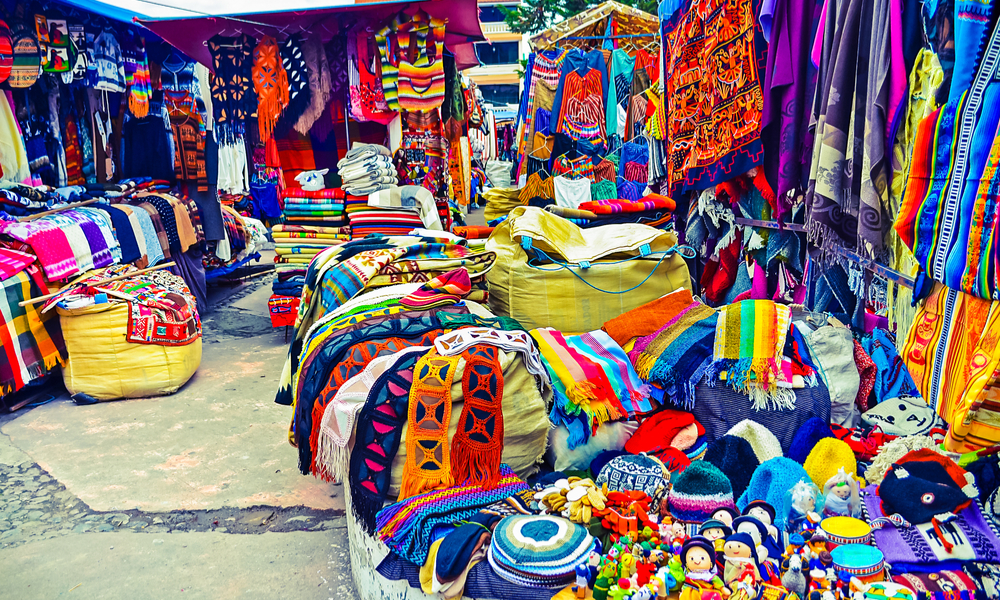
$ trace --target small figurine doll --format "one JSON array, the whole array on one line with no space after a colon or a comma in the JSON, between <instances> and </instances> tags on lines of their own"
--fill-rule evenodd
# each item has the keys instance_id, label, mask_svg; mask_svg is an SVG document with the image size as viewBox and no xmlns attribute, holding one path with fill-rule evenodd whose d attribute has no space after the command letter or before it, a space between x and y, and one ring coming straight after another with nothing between
<instances>
[{"instance_id":1,"label":"small figurine doll","mask_svg":"<svg viewBox=\"0 0 1000 600\"><path fill-rule=\"evenodd\" d=\"M725 538L732 533L732 529L722 522L714 519L711 519L702 523L699 529L699 535L706 537L713 545L716 555L716 562L721 572L724 568L724 550Z\"/></svg>"},{"instance_id":2,"label":"small figurine doll","mask_svg":"<svg viewBox=\"0 0 1000 600\"><path fill-rule=\"evenodd\" d=\"M743 516L752 516L766 526L768 536L761 542L767 551L767 556L776 563L780 562L781 550L779 543L780 538L777 529L773 524L776 518L776 511L772 505L762 500L754 500L747 504L743 512Z\"/></svg>"},{"instance_id":3,"label":"small figurine doll","mask_svg":"<svg viewBox=\"0 0 1000 600\"><path fill-rule=\"evenodd\" d=\"M825 502L823 510L824 517L841 516L858 517L861 512L861 505L859 483L841 467L837 474L830 478L824 485L824 496Z\"/></svg>"},{"instance_id":4,"label":"small figurine doll","mask_svg":"<svg viewBox=\"0 0 1000 600\"><path fill-rule=\"evenodd\" d=\"M680 559L685 568L685 578L679 600L721 600L729 594L718 574L715 564L715 550L711 541L701 536L695 536L684 542L680 555Z\"/></svg>"},{"instance_id":5,"label":"small figurine doll","mask_svg":"<svg viewBox=\"0 0 1000 600\"><path fill-rule=\"evenodd\" d=\"M821 519L817 511L817 503L819 499L819 490L812 482L800 481L792 487L790 492L791 496L789 513L787 517L786 532L791 533L797 533L805 531L815 531Z\"/></svg>"},{"instance_id":6,"label":"small figurine doll","mask_svg":"<svg viewBox=\"0 0 1000 600\"><path fill-rule=\"evenodd\" d=\"M586 598L587 592L589 585L589 580L590 572L589 565L585 564L580 564L575 567L575 585L573 586L573 590L577 598L582 600Z\"/></svg>"},{"instance_id":7,"label":"small figurine doll","mask_svg":"<svg viewBox=\"0 0 1000 600\"><path fill-rule=\"evenodd\" d=\"M685 527L681 522L674 522L671 529L670 540L671 546L674 554L678 554L681 550L687 538Z\"/></svg>"},{"instance_id":8,"label":"small figurine doll","mask_svg":"<svg viewBox=\"0 0 1000 600\"><path fill-rule=\"evenodd\" d=\"M823 551L817 557L810 560L810 567L808 593L809 600L820 600L824 597L826 592L831 592L833 588L833 577L835 577L832 567L832 557L829 552Z\"/></svg>"},{"instance_id":9,"label":"small figurine doll","mask_svg":"<svg viewBox=\"0 0 1000 600\"><path fill-rule=\"evenodd\" d=\"M724 507L717 510L713 513L711 518L719 521L731 528L734 520L740 516L740 512L731 507Z\"/></svg>"},{"instance_id":10,"label":"small figurine doll","mask_svg":"<svg viewBox=\"0 0 1000 600\"><path fill-rule=\"evenodd\" d=\"M757 563L755 545L754 541L749 533L734 533L726 539L725 548L725 559L724 581L732 590L734 585L739 584L747 586L750 597L756 597L756 587L760 579L760 571Z\"/></svg>"}]
</instances>

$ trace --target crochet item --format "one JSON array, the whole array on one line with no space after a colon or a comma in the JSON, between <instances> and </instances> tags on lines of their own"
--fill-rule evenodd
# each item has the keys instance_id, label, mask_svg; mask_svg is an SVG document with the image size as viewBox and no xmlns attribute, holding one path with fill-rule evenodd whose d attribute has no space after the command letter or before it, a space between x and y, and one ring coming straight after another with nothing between
<instances>
[{"instance_id":1,"label":"crochet item","mask_svg":"<svg viewBox=\"0 0 1000 600\"><path fill-rule=\"evenodd\" d=\"M546 515L534 516L517 515L506 518L495 527L488 555L490 564L498 575L504 579L528 587L560 588L574 582L576 566L586 563L595 547L595 540L585 528L560 517Z\"/></svg>"},{"instance_id":2,"label":"crochet item","mask_svg":"<svg viewBox=\"0 0 1000 600\"><path fill-rule=\"evenodd\" d=\"M444 329L454 330L468 326L490 328L508 332L515 331L527 331L518 321L512 318L500 316L494 317L484 317L469 313L467 314L443 314L438 316Z\"/></svg>"},{"instance_id":3,"label":"crochet item","mask_svg":"<svg viewBox=\"0 0 1000 600\"><path fill-rule=\"evenodd\" d=\"M504 419L502 407L503 389L503 374L498 358L498 348L485 344L476 344L461 354L465 361L463 376L463 408L451 449L451 471L453 480L475 483L486 489L492 489L499 481L500 475L499 468L503 450L504 430Z\"/></svg>"},{"instance_id":4,"label":"crochet item","mask_svg":"<svg viewBox=\"0 0 1000 600\"><path fill-rule=\"evenodd\" d=\"M437 527L445 525L450 526L457 522L466 520L478 513L480 509L502 501L529 488L505 463L500 465L500 479L496 487L488 490L473 483L430 492L409 498L379 510L376 521L378 538L401 556L419 565L426 563L428 549L433 538L432 533Z\"/></svg>"},{"instance_id":5,"label":"crochet item","mask_svg":"<svg viewBox=\"0 0 1000 600\"><path fill-rule=\"evenodd\" d=\"M709 444L703 459L720 469L731 482L735 498L741 496L748 486L754 472L760 464L752 447L747 440L730 435L724 435Z\"/></svg>"},{"instance_id":6,"label":"crochet item","mask_svg":"<svg viewBox=\"0 0 1000 600\"><path fill-rule=\"evenodd\" d=\"M857 476L857 461L851 447L844 441L834 438L824 438L819 441L807 457L803 465L812 481L821 489L830 478L837 474L838 470L843 468L845 472L853 476Z\"/></svg>"},{"instance_id":7,"label":"crochet item","mask_svg":"<svg viewBox=\"0 0 1000 600\"><path fill-rule=\"evenodd\" d=\"M835 437L827 421L818 417L812 417L803 424L796 433L786 455L787 457L800 463L804 463L809 454L820 440L826 438Z\"/></svg>"},{"instance_id":8,"label":"crochet item","mask_svg":"<svg viewBox=\"0 0 1000 600\"><path fill-rule=\"evenodd\" d=\"M865 477L868 482L875 485L880 484L891 465L913 450L928 448L933 449L938 447L939 443L929 436L910 436L893 440L883 445L878 454L865 472Z\"/></svg>"},{"instance_id":9,"label":"crochet item","mask_svg":"<svg viewBox=\"0 0 1000 600\"><path fill-rule=\"evenodd\" d=\"M737 506L743 509L753 500L764 500L776 510L776 517L773 524L779 529L783 529L791 508L791 496L788 492L800 481L804 480L808 482L808 476L803 468L799 463L783 457L777 457L764 462L754 471L749 483L745 490L738 499Z\"/></svg>"},{"instance_id":10,"label":"crochet item","mask_svg":"<svg viewBox=\"0 0 1000 600\"><path fill-rule=\"evenodd\" d=\"M410 391L407 436L407 457L402 477L400 499L408 498L434 489L453 486L448 438L451 410L451 388L459 357L443 357L432 351L423 357L415 368L413 385Z\"/></svg>"},{"instance_id":11,"label":"crochet item","mask_svg":"<svg viewBox=\"0 0 1000 600\"><path fill-rule=\"evenodd\" d=\"M731 484L724 474L717 468L708 462L698 460L693 462L677 476L668 495L668 505L671 516L676 520L692 523L701 523L711 518L714 513L723 508L735 508Z\"/></svg>"},{"instance_id":12,"label":"crochet item","mask_svg":"<svg viewBox=\"0 0 1000 600\"><path fill-rule=\"evenodd\" d=\"M763 425L750 419L744 419L729 430L726 434L744 439L749 442L759 462L763 463L772 458L783 456L782 448L776 436Z\"/></svg>"},{"instance_id":13,"label":"crochet item","mask_svg":"<svg viewBox=\"0 0 1000 600\"><path fill-rule=\"evenodd\" d=\"M412 369L423 356L418 351L407 355L379 377L372 387L359 416L354 446L350 454L349 482L351 489L352 509L367 533L374 532L376 514L384 506L390 483L392 462L397 452L402 434L412 381Z\"/></svg>"},{"instance_id":14,"label":"crochet item","mask_svg":"<svg viewBox=\"0 0 1000 600\"><path fill-rule=\"evenodd\" d=\"M722 306L717 323L714 350L715 368L717 372L726 371L726 379L730 386L751 398L754 408L764 410L770 407L793 409L795 404L795 394L789 389L777 386L782 377L780 365L791 320L791 312L788 307L765 300L745 300L738 303Z\"/></svg>"},{"instance_id":15,"label":"crochet item","mask_svg":"<svg viewBox=\"0 0 1000 600\"><path fill-rule=\"evenodd\" d=\"M279 117L289 101L289 86L286 72L282 64L276 40L270 36L264 36L258 43L253 53L252 80L258 99L258 123L261 140L271 139Z\"/></svg>"}]
</instances>

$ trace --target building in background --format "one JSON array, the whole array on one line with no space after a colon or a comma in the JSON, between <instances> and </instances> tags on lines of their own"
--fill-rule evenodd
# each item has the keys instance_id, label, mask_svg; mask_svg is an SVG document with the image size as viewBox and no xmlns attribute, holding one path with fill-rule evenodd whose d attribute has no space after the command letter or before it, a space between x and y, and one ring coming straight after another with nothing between
<instances>
[{"instance_id":1,"label":"building in background","mask_svg":"<svg viewBox=\"0 0 1000 600\"><path fill-rule=\"evenodd\" d=\"M499 6L516 7L518 2L479 1L481 28L489 41L477 43L476 47L482 66L466 70L463 73L476 83L483 95L485 103L499 109L509 108L516 111L523 87L521 59L526 59L530 51L527 36L511 32L504 20L504 13Z\"/></svg>"}]
</instances>

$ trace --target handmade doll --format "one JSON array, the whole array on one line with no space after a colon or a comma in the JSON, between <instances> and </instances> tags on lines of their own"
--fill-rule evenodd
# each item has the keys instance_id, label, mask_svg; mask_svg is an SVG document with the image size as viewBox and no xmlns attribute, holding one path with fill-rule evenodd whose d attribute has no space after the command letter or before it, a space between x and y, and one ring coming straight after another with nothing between
<instances>
[{"instance_id":1,"label":"handmade doll","mask_svg":"<svg viewBox=\"0 0 1000 600\"><path fill-rule=\"evenodd\" d=\"M722 597L730 595L718 575L715 563L715 552L713 544L706 538L696 535L685 542L680 553L680 558L685 568L685 578L679 600L722 600Z\"/></svg>"},{"instance_id":2,"label":"handmade doll","mask_svg":"<svg viewBox=\"0 0 1000 600\"><path fill-rule=\"evenodd\" d=\"M592 595L594 600L607 600L611 583L615 578L615 564L611 561L607 561L602 565L601 570L595 582Z\"/></svg>"},{"instance_id":3,"label":"handmade doll","mask_svg":"<svg viewBox=\"0 0 1000 600\"><path fill-rule=\"evenodd\" d=\"M573 590L577 598L582 600L586 598L587 592L589 585L589 578L590 572L589 565L585 564L576 565L575 572L575 585L573 586Z\"/></svg>"},{"instance_id":4,"label":"handmade doll","mask_svg":"<svg viewBox=\"0 0 1000 600\"><path fill-rule=\"evenodd\" d=\"M817 511L817 503L819 499L819 489L813 484L806 481L799 481L792 488L790 492L791 496L790 507L787 519L786 532L791 533L796 533L804 531L815 531L820 521L820 517Z\"/></svg>"},{"instance_id":5,"label":"handmade doll","mask_svg":"<svg viewBox=\"0 0 1000 600\"><path fill-rule=\"evenodd\" d=\"M687 537L684 525L679 522L675 522L672 526L670 537L671 546L675 554L680 552Z\"/></svg>"},{"instance_id":6,"label":"handmade doll","mask_svg":"<svg viewBox=\"0 0 1000 600\"><path fill-rule=\"evenodd\" d=\"M724 507L717 510L713 513L711 518L719 521L730 527L731 527L734 519L740 516L740 513L735 509L731 507Z\"/></svg>"},{"instance_id":7,"label":"handmade doll","mask_svg":"<svg viewBox=\"0 0 1000 600\"><path fill-rule=\"evenodd\" d=\"M859 517L861 512L861 504L859 483L842 468L824 484L824 504L823 513L824 517L840 516Z\"/></svg>"},{"instance_id":8,"label":"handmade doll","mask_svg":"<svg viewBox=\"0 0 1000 600\"><path fill-rule=\"evenodd\" d=\"M780 562L781 549L779 543L779 533L777 529L773 524L776 517L776 511L772 505L762 500L754 500L747 505L743 512L743 516L750 516L755 518L766 526L767 532L766 538L762 540L762 544L767 551L768 558L776 563Z\"/></svg>"},{"instance_id":9,"label":"handmade doll","mask_svg":"<svg viewBox=\"0 0 1000 600\"><path fill-rule=\"evenodd\" d=\"M725 564L724 577L725 582L732 590L734 585L738 583L748 586L754 593L749 595L756 598L756 587L760 579L760 573L757 563L755 552L755 544L753 538L747 533L734 533L726 539L724 550L726 560Z\"/></svg>"},{"instance_id":10,"label":"handmade doll","mask_svg":"<svg viewBox=\"0 0 1000 600\"><path fill-rule=\"evenodd\" d=\"M711 519L702 523L699 529L699 535L704 536L712 542L716 553L716 562L721 572L724 568L724 550L725 538L732 533L732 529L720 521Z\"/></svg>"}]
</instances>

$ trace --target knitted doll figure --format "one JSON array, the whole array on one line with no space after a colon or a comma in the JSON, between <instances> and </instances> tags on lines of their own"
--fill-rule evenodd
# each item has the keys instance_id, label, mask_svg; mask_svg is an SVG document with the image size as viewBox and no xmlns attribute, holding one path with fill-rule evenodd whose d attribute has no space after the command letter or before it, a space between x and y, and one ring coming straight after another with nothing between
<instances>
[{"instance_id":1,"label":"knitted doll figure","mask_svg":"<svg viewBox=\"0 0 1000 600\"><path fill-rule=\"evenodd\" d=\"M821 519L817 511L817 504L820 496L818 488L812 482L802 480L795 484L790 491L791 497L789 513L787 518L786 529L787 533L795 533L815 530Z\"/></svg>"},{"instance_id":2,"label":"knitted doll figure","mask_svg":"<svg viewBox=\"0 0 1000 600\"><path fill-rule=\"evenodd\" d=\"M857 481L842 468L824 484L824 497L825 501L823 511L824 517L841 516L859 517L861 513L861 503L859 485Z\"/></svg>"},{"instance_id":3,"label":"knitted doll figure","mask_svg":"<svg viewBox=\"0 0 1000 600\"><path fill-rule=\"evenodd\" d=\"M700 536L695 536L686 541L681 551L680 556L685 568L685 581L679 596L679 600L719 600L723 597L728 597L730 593L725 587L718 575L715 563L715 550L710 540Z\"/></svg>"}]
</instances>

